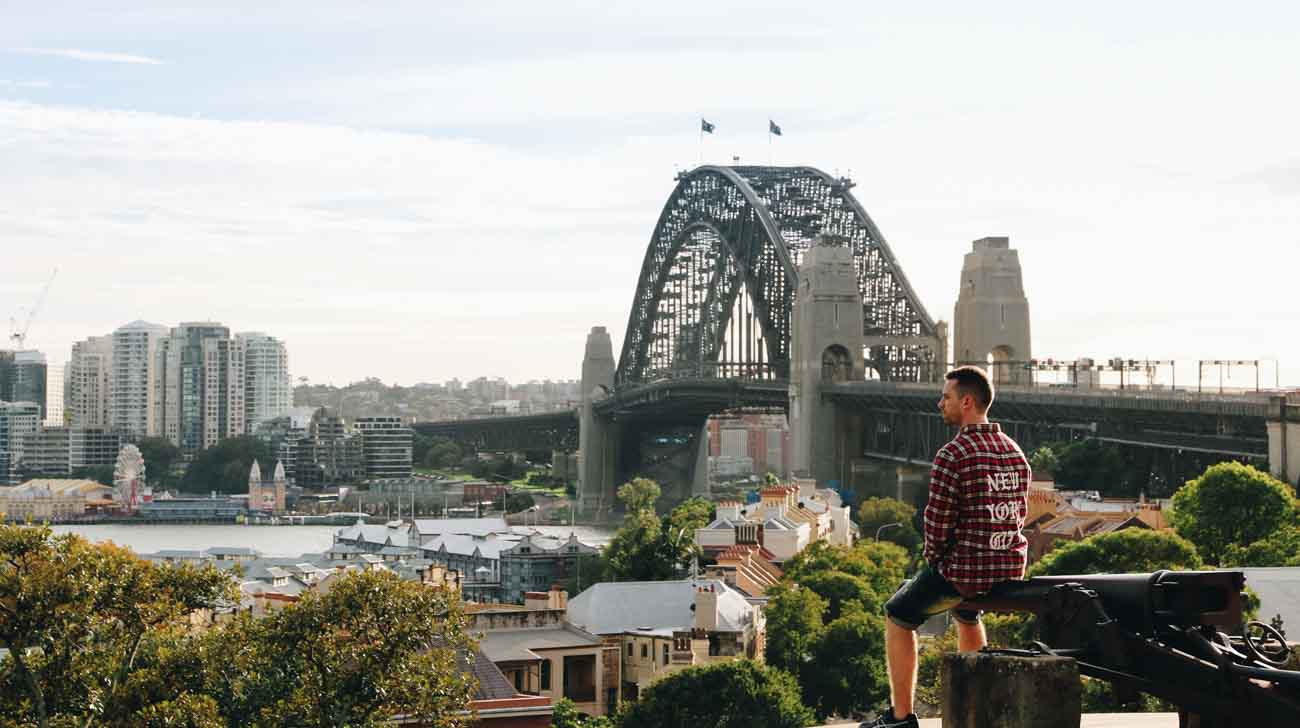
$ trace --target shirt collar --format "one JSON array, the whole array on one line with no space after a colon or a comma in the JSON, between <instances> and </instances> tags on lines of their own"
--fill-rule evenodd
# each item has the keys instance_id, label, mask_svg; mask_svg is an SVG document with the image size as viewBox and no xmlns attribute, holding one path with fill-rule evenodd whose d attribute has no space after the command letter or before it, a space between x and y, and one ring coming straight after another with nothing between
<instances>
[{"instance_id":1,"label":"shirt collar","mask_svg":"<svg viewBox=\"0 0 1300 728\"><path fill-rule=\"evenodd\" d=\"M984 423L982 424L973 424L967 425L961 428L962 434L975 433L1001 433L1001 426L997 423Z\"/></svg>"}]
</instances>

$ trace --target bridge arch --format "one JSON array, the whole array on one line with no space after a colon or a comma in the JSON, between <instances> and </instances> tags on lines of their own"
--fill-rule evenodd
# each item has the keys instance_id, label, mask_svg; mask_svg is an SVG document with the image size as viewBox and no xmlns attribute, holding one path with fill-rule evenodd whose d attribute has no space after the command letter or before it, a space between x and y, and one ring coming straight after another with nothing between
<instances>
[{"instance_id":1,"label":"bridge arch","mask_svg":"<svg viewBox=\"0 0 1300 728\"><path fill-rule=\"evenodd\" d=\"M798 283L797 267L804 252L821 236L851 249L864 302L864 332L870 350L867 357L887 379L915 380L933 376L933 362L942 358L935 324L920 302L877 227L851 193L852 182L809 167L728 167L707 165L681 174L656 223L641 269L616 374L616 385L631 385L680 376L788 379L789 374L791 309ZM733 341L728 353L722 350L730 328Z\"/></svg>"}]
</instances>

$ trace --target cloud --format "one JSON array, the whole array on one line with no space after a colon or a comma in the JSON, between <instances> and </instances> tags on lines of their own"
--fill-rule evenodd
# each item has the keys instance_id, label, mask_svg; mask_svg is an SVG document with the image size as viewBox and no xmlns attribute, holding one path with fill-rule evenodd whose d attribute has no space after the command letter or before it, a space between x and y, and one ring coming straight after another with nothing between
<instances>
[{"instance_id":1,"label":"cloud","mask_svg":"<svg viewBox=\"0 0 1300 728\"><path fill-rule=\"evenodd\" d=\"M131 54L112 52L93 51L78 49L40 48L21 47L7 49L7 52L25 55L49 56L89 62L96 62L157 65L163 63L161 60L151 57Z\"/></svg>"},{"instance_id":2,"label":"cloud","mask_svg":"<svg viewBox=\"0 0 1300 728\"><path fill-rule=\"evenodd\" d=\"M46 81L14 80L0 78L0 88L46 89L52 87L52 84Z\"/></svg>"}]
</instances>

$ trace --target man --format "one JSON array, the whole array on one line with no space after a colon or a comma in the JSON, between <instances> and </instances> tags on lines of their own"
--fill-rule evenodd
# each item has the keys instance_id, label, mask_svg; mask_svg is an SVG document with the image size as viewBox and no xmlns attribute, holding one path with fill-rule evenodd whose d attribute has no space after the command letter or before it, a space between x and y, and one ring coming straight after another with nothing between
<instances>
[{"instance_id":1,"label":"man","mask_svg":"<svg viewBox=\"0 0 1300 728\"><path fill-rule=\"evenodd\" d=\"M928 617L953 609L964 599L985 593L1001 581L1024 578L1028 542L1022 534L1031 470L1022 450L987 417L995 392L984 370L964 365L947 373L939 406L946 423L960 427L957 436L937 452L932 469L928 501L924 514L924 564L915 577L905 583L886 604L886 654L891 687L891 708L862 728L918 727L913 708L918 652L916 631ZM986 645L986 638L979 611L955 610L960 651L977 651Z\"/></svg>"}]
</instances>

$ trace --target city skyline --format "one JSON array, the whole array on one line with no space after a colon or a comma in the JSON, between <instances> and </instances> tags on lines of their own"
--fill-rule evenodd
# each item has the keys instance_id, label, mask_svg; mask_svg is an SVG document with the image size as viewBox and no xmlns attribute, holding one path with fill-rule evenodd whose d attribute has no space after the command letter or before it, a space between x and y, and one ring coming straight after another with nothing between
<instances>
[{"instance_id":1,"label":"city skyline","mask_svg":"<svg viewBox=\"0 0 1300 728\"><path fill-rule=\"evenodd\" d=\"M9 274L0 284L0 316L31 306L54 267L61 269L26 342L54 364L67 361L73 343L133 320L221 320L236 330L272 330L294 351L294 375L340 385L372 376L403 385L485 375L517 380L577 378L586 331L605 325L618 352L644 250L677 170L704 162L807 164L854 177L856 195L881 229L932 317L951 321L963 254L975 238L1007 234L1022 257L1036 353L1042 358L1281 359L1281 383L1300 384L1300 347L1281 333L1300 313L1287 286L1300 214L1300 171L1292 139L1300 103L1284 92L1297 64L1282 28L1293 27L1297 8L1278 3L1226 17L1209 5L1090 7L1086 17L1034 6L971 9L953 5L939 18L845 4L792 24L771 24L777 6L742 11L721 2L710 7L540 11L525 5L408 10L382 19L340 7L293 5L257 12L120 8L47 16L43 10L15 10L0 34L0 140L7 158L0 189L11 202L0 216ZM780 124L784 135L768 146L767 119ZM699 116L717 125L700 147Z\"/></svg>"}]
</instances>

